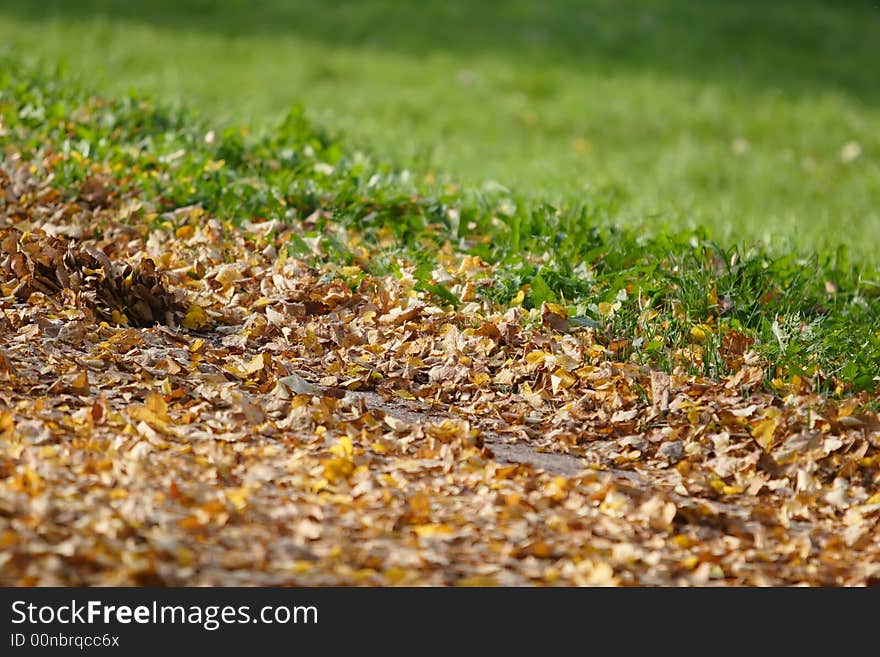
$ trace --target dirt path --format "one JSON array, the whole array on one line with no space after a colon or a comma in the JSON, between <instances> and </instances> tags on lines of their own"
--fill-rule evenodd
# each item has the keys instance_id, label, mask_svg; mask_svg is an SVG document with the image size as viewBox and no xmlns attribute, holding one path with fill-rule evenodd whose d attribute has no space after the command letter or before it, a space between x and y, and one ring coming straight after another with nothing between
<instances>
[{"instance_id":1,"label":"dirt path","mask_svg":"<svg viewBox=\"0 0 880 657\"><path fill-rule=\"evenodd\" d=\"M480 433L484 444L491 452L494 459L501 463L526 464L549 473L563 475L575 475L584 470L590 463L584 458L576 455L541 451L529 442L508 442L496 433L481 428ZM373 410L390 415L402 421L413 424L423 424L440 422L453 417L447 412L439 411L428 406L417 405L399 400L387 400L376 392L349 392L354 399L363 399L366 406Z\"/></svg>"}]
</instances>

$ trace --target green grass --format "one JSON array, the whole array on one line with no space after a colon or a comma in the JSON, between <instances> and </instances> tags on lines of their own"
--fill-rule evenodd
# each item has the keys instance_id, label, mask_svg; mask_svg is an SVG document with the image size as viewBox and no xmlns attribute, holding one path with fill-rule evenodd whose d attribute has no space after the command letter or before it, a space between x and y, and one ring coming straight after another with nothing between
<instances>
[{"instance_id":1,"label":"green grass","mask_svg":"<svg viewBox=\"0 0 880 657\"><path fill-rule=\"evenodd\" d=\"M643 227L658 236L665 224L674 230L705 226L725 249L741 241L761 240L774 256L790 251L827 254L846 244L855 260L876 266L880 217L880 10L876 2L817 0L778 1L609 0L540 2L529 0L476 3L458 0L358 2L351 0L44 0L0 1L0 43L17 56L48 62L61 61L88 86L117 96L134 89L201 109L217 124L246 123L262 131L300 101L311 120L345 133L346 141L414 171L421 190L433 194L429 180L452 180L472 189L494 180L535 203L591 204L615 223ZM569 227L587 242L589 224Z\"/></svg>"},{"instance_id":2,"label":"green grass","mask_svg":"<svg viewBox=\"0 0 880 657\"><path fill-rule=\"evenodd\" d=\"M291 111L273 128L255 136L232 126L206 139L211 125L194 115L130 96L107 100L91 97L69 80L34 70L14 58L0 58L0 151L7 166L16 152L40 167L47 156L54 186L73 198L84 180L97 172L115 177L114 188L143 197L139 220L169 221L168 210L196 204L236 225L256 216L296 223L307 237L320 237L320 261L340 265L357 262L372 275L399 274L404 266L414 271L420 287L445 306L460 307L459 299L432 275L439 251L477 255L498 265L495 282L482 293L503 305L524 292L524 306L537 309L544 301L564 304L571 315L596 328L597 338L619 357L658 367L722 376L739 367L725 340L742 336L752 340L766 370L768 385L782 391L801 380L813 389L841 394L876 390L880 368L880 271L849 260L844 250L818 252L808 256L776 254L756 244L720 245L701 231L647 233L613 224L619 207L606 199L551 204L499 189L438 189L426 194L407 174L363 154L311 124L301 111ZM312 257L304 241L294 239L288 248L294 256ZM367 246L366 257L358 251L357 243Z\"/></svg>"}]
</instances>

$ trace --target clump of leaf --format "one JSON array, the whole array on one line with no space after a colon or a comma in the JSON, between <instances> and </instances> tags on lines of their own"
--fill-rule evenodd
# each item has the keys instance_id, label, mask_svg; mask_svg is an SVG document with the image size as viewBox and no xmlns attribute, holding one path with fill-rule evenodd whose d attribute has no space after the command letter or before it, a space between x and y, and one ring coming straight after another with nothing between
<instances>
[{"instance_id":1,"label":"clump of leaf","mask_svg":"<svg viewBox=\"0 0 880 657\"><path fill-rule=\"evenodd\" d=\"M39 231L24 234L15 228L0 230L0 271L14 284L13 297L25 301L33 294L39 292L76 307L89 309L100 319L117 325L150 326L157 324L175 325L182 314L183 307L150 257L139 259L132 263L115 263L99 248L62 240Z\"/></svg>"}]
</instances>

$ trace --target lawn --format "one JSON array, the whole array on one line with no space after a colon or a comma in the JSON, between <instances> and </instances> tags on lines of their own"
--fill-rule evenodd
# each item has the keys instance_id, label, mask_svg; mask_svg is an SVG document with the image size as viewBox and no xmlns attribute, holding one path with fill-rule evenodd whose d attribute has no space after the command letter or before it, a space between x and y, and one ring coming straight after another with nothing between
<instances>
[{"instance_id":1,"label":"lawn","mask_svg":"<svg viewBox=\"0 0 880 657\"><path fill-rule=\"evenodd\" d=\"M876 265L880 214L880 87L873 62L880 61L880 12L873 2L690 2L686 1L496 2L479 5L461 0L421 2L203 1L5 0L0 7L0 41L9 51L47 62L61 62L89 86L117 95L133 89L200 109L216 123L245 123L259 129L271 124L298 102L319 125L345 133L346 141L416 173L418 181L451 180L471 189L494 181L524 196L555 202L590 199L607 209L608 218L656 232L661 226L706 226L721 244L760 240L773 251L828 252L844 244L858 260Z\"/></svg>"}]
</instances>

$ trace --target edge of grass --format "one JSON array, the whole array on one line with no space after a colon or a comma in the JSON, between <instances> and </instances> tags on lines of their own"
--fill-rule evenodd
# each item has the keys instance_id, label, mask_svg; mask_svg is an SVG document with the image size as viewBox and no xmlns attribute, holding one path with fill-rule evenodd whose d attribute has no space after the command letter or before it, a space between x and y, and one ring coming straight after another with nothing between
<instances>
[{"instance_id":1,"label":"edge of grass","mask_svg":"<svg viewBox=\"0 0 880 657\"><path fill-rule=\"evenodd\" d=\"M594 327L597 338L614 356L670 371L677 369L717 377L736 371L750 353L758 356L766 371L765 384L779 392L807 389L838 395L878 391L880 367L880 271L852 261L844 249L813 253L772 251L759 244L719 245L705 229L675 232L664 226L623 227L614 222L618 208L613 195L590 197L563 206L537 201L502 187L471 189L429 183L349 146L343 137L314 126L296 106L271 130L252 135L244 126L213 127L189 109L164 106L133 94L112 100L94 96L59 70L47 70L0 53L0 145L4 160L16 153L36 161L49 156L54 186L70 193L94 175L112 176L119 191L137 191L149 205L138 210L146 220L165 221L172 210L195 205L235 225L256 217L300 224L303 236L289 245L293 255L347 265L356 261L372 274L400 274L400 262L411 264L419 287L442 304L457 306L461 301L434 276L440 253L478 257L496 266L493 283L481 289L486 299L500 305L521 304L529 310L547 303L563 305L573 322ZM318 254L305 240L321 237Z\"/></svg>"}]
</instances>

